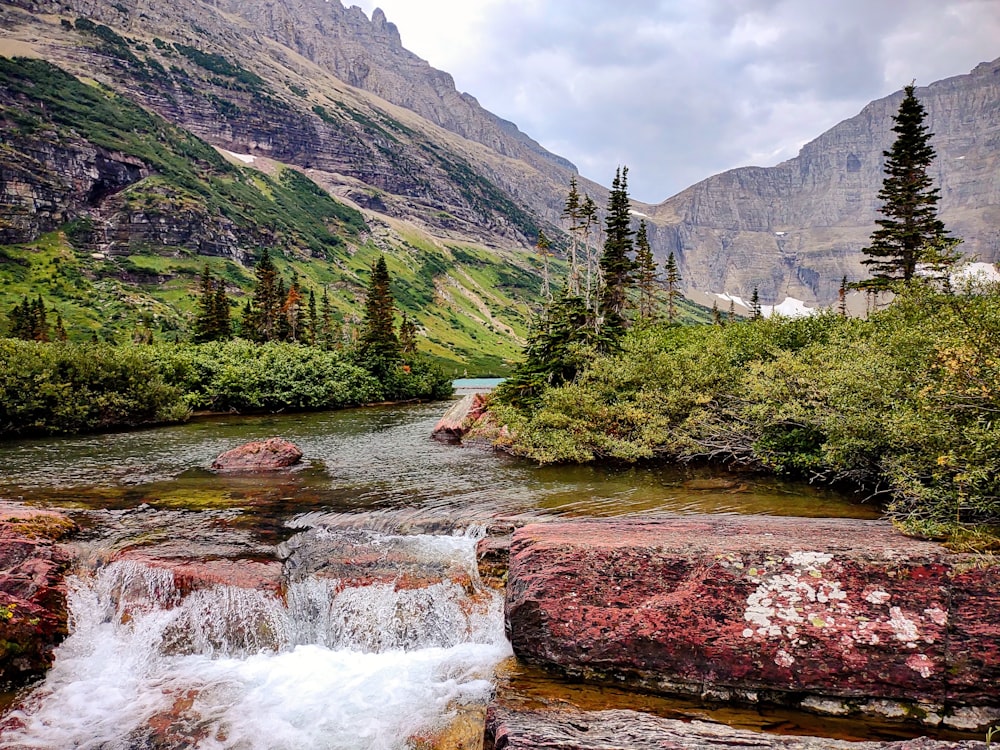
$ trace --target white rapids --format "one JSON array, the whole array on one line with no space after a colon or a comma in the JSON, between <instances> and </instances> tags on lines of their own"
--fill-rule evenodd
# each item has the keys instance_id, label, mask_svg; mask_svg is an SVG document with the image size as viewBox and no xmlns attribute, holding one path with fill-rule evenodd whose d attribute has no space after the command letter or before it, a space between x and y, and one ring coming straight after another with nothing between
<instances>
[{"instance_id":1,"label":"white rapids","mask_svg":"<svg viewBox=\"0 0 1000 750\"><path fill-rule=\"evenodd\" d=\"M71 634L58 649L54 667L0 725L0 748L107 750L186 748L249 750L392 750L410 747L407 739L445 724L462 706L485 703L491 691L493 667L511 652L503 631L501 597L480 586L475 569L475 539L468 536L411 536L405 542L425 557L461 563L473 582L473 590L445 578L417 588L398 588L390 583L343 587L337 580L311 577L289 583L283 598L269 593L220 585L180 595L171 572L123 560L70 578Z\"/></svg>"}]
</instances>

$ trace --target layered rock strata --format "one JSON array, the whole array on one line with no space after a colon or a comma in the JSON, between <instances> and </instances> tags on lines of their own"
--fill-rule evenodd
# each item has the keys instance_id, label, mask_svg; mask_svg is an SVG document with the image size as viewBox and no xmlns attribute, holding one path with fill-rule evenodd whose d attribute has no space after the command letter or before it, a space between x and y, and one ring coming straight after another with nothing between
<instances>
[{"instance_id":1,"label":"layered rock strata","mask_svg":"<svg viewBox=\"0 0 1000 750\"><path fill-rule=\"evenodd\" d=\"M935 544L903 537L884 522L704 516L652 521L599 521L526 526L513 533L507 589L507 622L514 651L520 658L578 677L624 683L653 690L717 700L776 703L837 715L872 714L968 729L984 729L1000 717L1000 625L994 616L1000 605L1000 566L983 564L969 556L953 554Z\"/></svg>"},{"instance_id":2,"label":"layered rock strata","mask_svg":"<svg viewBox=\"0 0 1000 750\"><path fill-rule=\"evenodd\" d=\"M792 736L759 733L710 722L667 719L629 710L582 711L576 710L528 710L514 711L493 706L488 710L484 750L648 750L656 747L665 750L811 750L989 750L984 742L972 741L950 742L923 737L911 740L879 742L849 742L820 737Z\"/></svg>"}]
</instances>

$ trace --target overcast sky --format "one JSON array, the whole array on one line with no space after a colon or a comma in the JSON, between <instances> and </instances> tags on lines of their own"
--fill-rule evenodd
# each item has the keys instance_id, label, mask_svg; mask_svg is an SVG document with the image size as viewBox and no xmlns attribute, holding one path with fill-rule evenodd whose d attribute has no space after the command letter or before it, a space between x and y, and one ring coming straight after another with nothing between
<instances>
[{"instance_id":1,"label":"overcast sky","mask_svg":"<svg viewBox=\"0 0 1000 750\"><path fill-rule=\"evenodd\" d=\"M618 164L629 165L630 195L645 202L659 202L709 175L740 165L770 166L795 155L803 144L858 111L869 101L886 95L915 79L918 85L970 71L979 62L1000 58L1000 0L344 0L345 5L357 4L369 14L377 6L398 26L405 47L454 76L458 89L476 96L484 107L511 121L552 151L573 161L584 175L608 186Z\"/></svg>"}]
</instances>

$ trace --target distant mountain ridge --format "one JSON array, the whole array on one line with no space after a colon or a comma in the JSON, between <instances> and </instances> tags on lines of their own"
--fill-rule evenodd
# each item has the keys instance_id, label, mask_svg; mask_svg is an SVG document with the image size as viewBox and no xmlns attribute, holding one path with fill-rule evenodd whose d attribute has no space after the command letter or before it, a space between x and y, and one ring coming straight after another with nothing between
<instances>
[{"instance_id":1,"label":"distant mountain ridge","mask_svg":"<svg viewBox=\"0 0 1000 750\"><path fill-rule=\"evenodd\" d=\"M658 226L658 248L661 253L672 250L679 256L687 283L702 291L735 293L747 299L755 286L764 302L777 302L788 296L806 301L833 302L843 275L854 281L865 277L860 249L866 245L879 215L877 193L883 181L884 150L894 141L893 119L903 95L901 91L868 104L858 115L842 122L805 145L796 157L771 168L743 167L712 176L647 211ZM1000 261L1000 59L977 66L971 73L945 79L915 90L928 113L928 123L937 157L930 171L941 191L940 214L953 235L966 240L961 248L967 256L990 262Z\"/></svg>"},{"instance_id":2,"label":"distant mountain ridge","mask_svg":"<svg viewBox=\"0 0 1000 750\"><path fill-rule=\"evenodd\" d=\"M369 19L359 7L345 7L337 0L176 0L168 4L145 0L8 0L7 4L30 11L34 24L10 11L2 22L70 72L93 76L222 149L297 165L331 192L377 214L412 221L443 238L469 239L500 247L530 247L540 227L557 239L568 182L577 172L570 162L549 152L512 124L483 109L471 95L458 92L451 77L402 47L397 27L378 9ZM766 304L792 297L813 304L831 304L843 275L855 281L864 275L860 252L873 229L882 174L882 151L890 145L892 120L901 93L874 102L803 147L797 157L771 168L745 167L712 176L657 205L633 204L648 220L651 243L660 262L675 252L686 289L748 298L755 287ZM919 88L939 155L934 167L942 189L942 216L952 233L965 239L964 252L990 262L1000 258L1000 160L1000 60L978 66L973 72ZM78 38L59 31L58 18L89 17L147 44L155 37L223 56L264 79L267 92L242 92L204 77L194 89L180 76L136 76L136 71L79 46ZM581 187L603 207L607 188L580 177ZM172 50L150 49L148 54L170 69Z\"/></svg>"}]
</instances>

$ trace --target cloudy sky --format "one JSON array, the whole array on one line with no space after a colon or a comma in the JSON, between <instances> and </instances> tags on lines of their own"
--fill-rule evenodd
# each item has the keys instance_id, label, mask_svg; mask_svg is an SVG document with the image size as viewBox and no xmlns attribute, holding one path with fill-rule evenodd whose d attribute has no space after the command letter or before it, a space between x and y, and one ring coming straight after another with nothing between
<instances>
[{"instance_id":1,"label":"cloudy sky","mask_svg":"<svg viewBox=\"0 0 1000 750\"><path fill-rule=\"evenodd\" d=\"M630 193L637 199L656 203L711 174L739 165L769 166L795 155L802 144L858 111L869 101L886 95L915 79L918 85L970 71L978 62L1000 58L1000 0L457 0L344 0L345 5L358 4L369 14L377 6L398 26L404 46L455 77L457 87L477 97L486 108L515 123L547 148L573 161L584 175L608 186L618 163L630 166Z\"/></svg>"}]
</instances>

